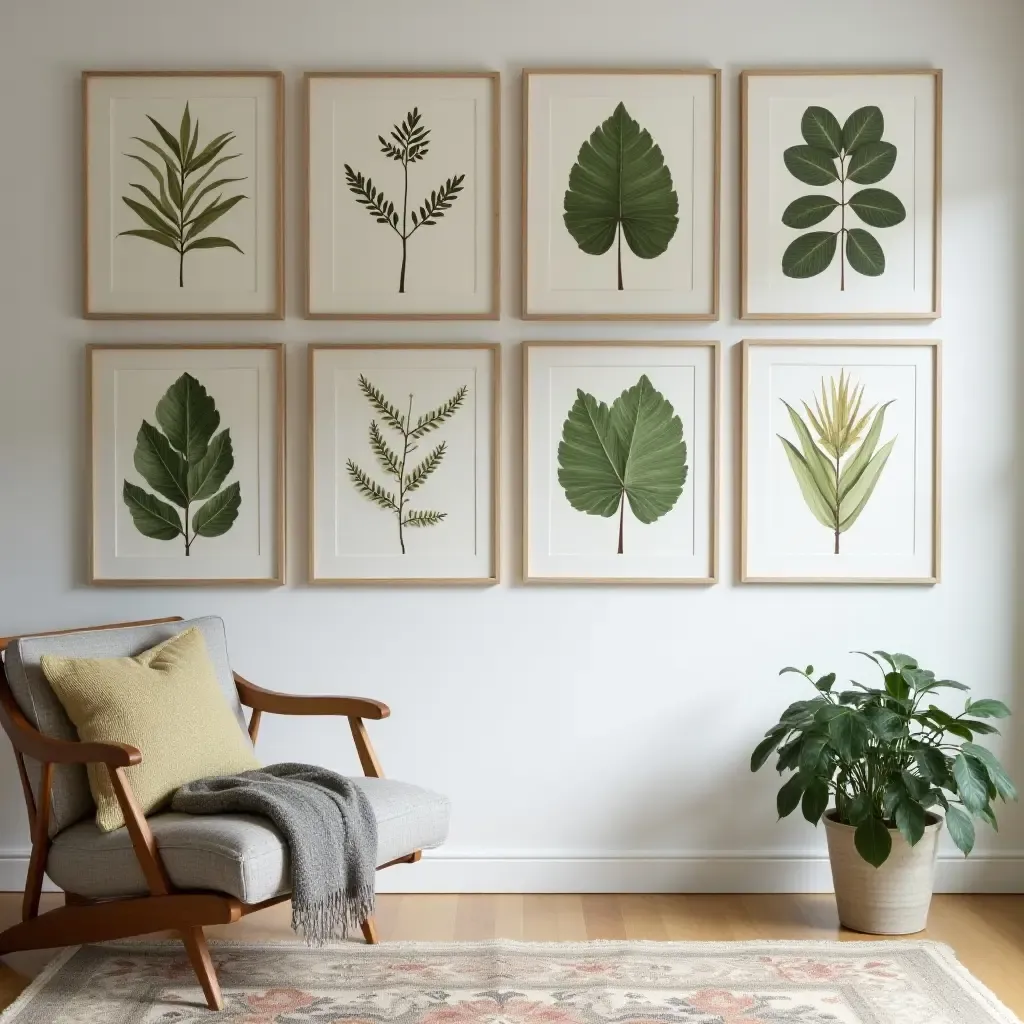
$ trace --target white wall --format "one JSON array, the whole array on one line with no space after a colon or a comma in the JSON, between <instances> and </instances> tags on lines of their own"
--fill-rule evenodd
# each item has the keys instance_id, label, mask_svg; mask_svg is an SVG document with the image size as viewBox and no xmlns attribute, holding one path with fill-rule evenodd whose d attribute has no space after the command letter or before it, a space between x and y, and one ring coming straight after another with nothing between
<instances>
[{"instance_id":1,"label":"white wall","mask_svg":"<svg viewBox=\"0 0 1024 1024\"><path fill-rule=\"evenodd\" d=\"M901 649L1024 710L1019 614L1021 568L1019 458L1022 320L1022 60L1024 6L1017 0L866 0L842 5L814 0L515 0L175 0L0 0L0 634L177 613L224 615L237 670L266 685L292 690L367 693L391 703L394 718L372 728L388 773L445 791L455 804L450 843L437 859L382 875L382 886L465 889L812 888L827 884L823 837L800 820L774 821L775 776L747 773L749 749L799 687L774 673L792 660L863 672L847 651L862 647ZM527 338L718 338L730 347L744 337L942 337L945 341L943 583L935 588L738 586L735 579L737 348L726 348L722 583L710 589L526 587L520 584L520 340ZM944 317L934 325L740 325L736 320L738 242L738 71L746 66L936 65L945 69ZM89 323L80 318L80 70L126 68L278 67L287 71L287 320L282 323ZM522 323L519 319L520 67L607 65L711 65L724 70L723 319L705 326ZM306 322L300 316L301 70L497 68L503 75L503 321L476 325ZM285 340L288 347L288 587L281 589L92 589L85 584L87 535L83 349L88 341ZM306 585L305 341L497 339L505 345L502 585L491 589L315 589ZM301 758L344 770L355 767L343 723L279 720L266 723L260 751L268 761ZM945 864L942 886L1015 887L1024 877L1024 814L1014 808L970 869ZM14 764L4 743L0 771L0 885L15 885L28 841ZM1021 726L1001 747L1024 783Z\"/></svg>"}]
</instances>

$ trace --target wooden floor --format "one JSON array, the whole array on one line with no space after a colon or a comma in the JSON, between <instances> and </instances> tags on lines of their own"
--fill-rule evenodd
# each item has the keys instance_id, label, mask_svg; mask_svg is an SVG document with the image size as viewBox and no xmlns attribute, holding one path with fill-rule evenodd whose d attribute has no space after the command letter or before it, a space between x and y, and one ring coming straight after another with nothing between
<instances>
[{"instance_id":1,"label":"wooden floor","mask_svg":"<svg viewBox=\"0 0 1024 1024\"><path fill-rule=\"evenodd\" d=\"M854 941L866 937L839 929L833 897L824 895L383 895L378 898L377 926L381 940L469 940L499 937L539 941L581 941L591 939L710 940L774 939L837 939ZM1024 896L980 895L939 895L933 901L929 929L919 937L951 944L964 964L1020 1016L1024 1018ZM238 941L292 939L287 903L247 917L235 925L207 929L210 938L230 938ZM24 977L37 973L54 952L16 954L3 959ZM0 893L0 930L20 918L21 894ZM10 971L0 974L0 1006L6 1005L17 991L18 979ZM63 897L45 895L43 909L56 905Z\"/></svg>"}]
</instances>

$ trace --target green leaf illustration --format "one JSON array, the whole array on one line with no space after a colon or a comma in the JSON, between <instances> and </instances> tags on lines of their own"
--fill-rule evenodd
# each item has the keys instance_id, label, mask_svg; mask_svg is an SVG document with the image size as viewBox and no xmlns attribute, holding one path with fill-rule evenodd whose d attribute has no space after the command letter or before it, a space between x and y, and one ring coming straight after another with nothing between
<instances>
[{"instance_id":1,"label":"green leaf illustration","mask_svg":"<svg viewBox=\"0 0 1024 1024\"><path fill-rule=\"evenodd\" d=\"M401 212L370 179L345 162L344 167L347 187L376 222L390 228L400 240L402 256L399 276L398 293L405 293L409 239L422 227L436 226L455 202L465 187L466 174L457 174L448 178L417 206L408 199L410 165L420 162L427 156L431 142L429 129L425 128L418 107L414 107L400 124L394 124L389 140L378 134L381 153L388 159L401 165L403 176L403 198Z\"/></svg>"},{"instance_id":2,"label":"green leaf illustration","mask_svg":"<svg viewBox=\"0 0 1024 1024\"><path fill-rule=\"evenodd\" d=\"M853 386L850 377L841 371L839 379L821 380L821 396L814 395L814 410L804 401L805 418L786 401L782 400L799 443L799 448L780 434L780 441L805 503L816 520L833 534L835 555L840 553L840 535L852 528L868 503L896 442L895 436L879 448L886 410L892 401L863 410L864 386ZM906 685L901 676L894 675L895 679Z\"/></svg>"},{"instance_id":3,"label":"green leaf illustration","mask_svg":"<svg viewBox=\"0 0 1024 1024\"><path fill-rule=\"evenodd\" d=\"M184 524L176 509L126 479L123 484L123 499L139 532L152 539L171 540L179 536L184 537L185 555L189 556L196 536L217 537L228 531L237 517L241 502L240 486L237 482L218 492L234 465L233 449L229 429L214 434L221 420L214 401L198 380L186 371L169 387L156 405L155 416L161 430L144 420L138 432L134 460L135 468L149 486L185 511ZM188 529L190 505L208 498L191 519L191 534Z\"/></svg>"},{"instance_id":4,"label":"green leaf illustration","mask_svg":"<svg viewBox=\"0 0 1024 1024\"><path fill-rule=\"evenodd\" d=\"M845 290L847 262L854 271L871 278L885 273L885 254L878 240L863 228L847 227L847 209L872 228L894 227L906 218L906 210L897 195L882 189L867 188L847 196L847 183L873 184L883 179L893 170L897 157L897 147L881 139L885 124L880 108L868 105L853 112L841 129L834 113L820 106L806 107L799 126L806 144L786 147L782 158L789 172L802 183L838 190L838 195L828 192L800 197L787 204L781 216L783 225L800 231L829 220L835 213L839 214L838 228L806 232L788 243L782 254L781 269L788 278L805 279L820 275L830 266L838 249L840 253L840 290Z\"/></svg>"},{"instance_id":5,"label":"green leaf illustration","mask_svg":"<svg viewBox=\"0 0 1024 1024\"><path fill-rule=\"evenodd\" d=\"M178 287L184 288L184 257L190 251L229 248L243 252L236 242L221 236L198 237L215 221L222 217L247 196L239 194L225 198L219 192L203 210L197 212L199 202L211 191L246 179L242 177L225 177L199 188L216 167L241 155L237 153L213 160L236 136L228 132L216 137L197 155L200 122L192 120L187 102L180 123L177 137L151 116L147 116L164 146L140 136L133 139L161 158L162 169L150 160L136 153L123 154L147 168L157 187L156 193L149 185L132 182L144 202L133 196L122 196L123 201L146 226L123 231L118 235L145 239L178 252ZM212 162L212 166L198 178L196 173Z\"/></svg>"},{"instance_id":6,"label":"green leaf illustration","mask_svg":"<svg viewBox=\"0 0 1024 1024\"><path fill-rule=\"evenodd\" d=\"M653 523L676 506L689 470L681 420L668 400L656 390L648 377L643 374L636 385L622 392L609 407L581 389L564 423L558 450L558 479L571 506L581 512L610 518L619 512L618 554L623 554L624 515L627 502L636 519L645 524Z\"/></svg>"},{"instance_id":7,"label":"green leaf illustration","mask_svg":"<svg viewBox=\"0 0 1024 1024\"><path fill-rule=\"evenodd\" d=\"M618 290L623 290L622 261L622 243L623 237L632 252L641 259L653 259L664 253L677 230L679 201L661 150L646 129L642 129L620 101L609 118L599 125L582 145L570 173L568 187L564 197L564 224L580 249L589 255L603 255L617 242Z\"/></svg>"},{"instance_id":8,"label":"green leaf illustration","mask_svg":"<svg viewBox=\"0 0 1024 1024\"><path fill-rule=\"evenodd\" d=\"M419 447L416 442L426 434L441 428L464 404L470 390L464 384L442 405L413 419L413 395L409 395L408 410L403 414L365 376L360 375L358 382L359 390L386 426L400 435L401 452L387 444L375 419L370 421L369 446L379 465L394 482L391 491L376 481L352 459L346 460L346 469L350 480L357 492L380 508L396 517L401 554L406 554L405 529L409 527L418 529L441 524L447 517L447 513L429 510L411 510L408 496L423 486L442 464L448 450L447 441L440 442L415 466L408 460ZM391 159L406 159L406 154L411 153L410 162L420 159L425 152L424 134L404 136L397 128L393 136L400 145L393 146L381 137L382 147L391 147L400 156ZM404 139L409 146L401 148ZM413 120L413 129L419 123Z\"/></svg>"}]
</instances>

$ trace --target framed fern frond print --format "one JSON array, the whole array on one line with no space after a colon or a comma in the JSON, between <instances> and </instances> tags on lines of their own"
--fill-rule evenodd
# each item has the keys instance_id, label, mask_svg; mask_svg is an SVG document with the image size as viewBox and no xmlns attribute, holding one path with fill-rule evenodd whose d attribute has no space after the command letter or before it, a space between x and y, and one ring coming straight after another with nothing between
<instances>
[{"instance_id":1,"label":"framed fern frond print","mask_svg":"<svg viewBox=\"0 0 1024 1024\"><path fill-rule=\"evenodd\" d=\"M311 575L313 582L495 583L498 577L498 450L500 377L500 346L487 344L359 345L312 345L309 351L311 468Z\"/></svg>"},{"instance_id":2,"label":"framed fern frond print","mask_svg":"<svg viewBox=\"0 0 1024 1024\"><path fill-rule=\"evenodd\" d=\"M307 315L312 318L421 319L497 319L499 309L499 263L500 85L498 72L408 73L307 73Z\"/></svg>"},{"instance_id":3,"label":"framed fern frond print","mask_svg":"<svg viewBox=\"0 0 1024 1024\"><path fill-rule=\"evenodd\" d=\"M718 315L718 273L720 146L720 72L713 70L552 70L524 70L523 315L525 319L650 319L715 320Z\"/></svg>"},{"instance_id":4,"label":"framed fern frond print","mask_svg":"<svg viewBox=\"0 0 1024 1024\"><path fill-rule=\"evenodd\" d=\"M939 273L941 124L941 72L936 70L807 71L775 69L742 73L742 195L741 316L746 319L935 319L940 311Z\"/></svg>"},{"instance_id":5,"label":"framed fern frond print","mask_svg":"<svg viewBox=\"0 0 1024 1024\"><path fill-rule=\"evenodd\" d=\"M940 348L936 341L789 341L759 340L743 342L743 379L741 577L744 582L935 583L939 578Z\"/></svg>"},{"instance_id":6,"label":"framed fern frond print","mask_svg":"<svg viewBox=\"0 0 1024 1024\"><path fill-rule=\"evenodd\" d=\"M85 72L83 77L85 254L84 307L87 318L282 318L284 314L283 277L283 76L277 72Z\"/></svg>"},{"instance_id":7,"label":"framed fern frond print","mask_svg":"<svg viewBox=\"0 0 1024 1024\"><path fill-rule=\"evenodd\" d=\"M92 464L90 581L96 584L282 583L284 574L284 366L282 345L193 345L93 345L88 348L89 408Z\"/></svg>"}]
</instances>

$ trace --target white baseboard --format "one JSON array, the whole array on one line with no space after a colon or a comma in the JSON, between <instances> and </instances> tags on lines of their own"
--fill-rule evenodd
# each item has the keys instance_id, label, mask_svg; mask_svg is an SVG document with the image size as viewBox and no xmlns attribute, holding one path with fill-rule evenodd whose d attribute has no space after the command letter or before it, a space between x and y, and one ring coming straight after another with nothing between
<instances>
[{"instance_id":1,"label":"white baseboard","mask_svg":"<svg viewBox=\"0 0 1024 1024\"><path fill-rule=\"evenodd\" d=\"M833 891L828 859L820 856L672 855L637 854L621 855L503 855L464 854L442 850L426 852L420 864L397 866L377 874L377 890L383 893L800 893ZM1024 853L939 858L935 891L942 893L1024 893ZM0 891L22 891L27 869L27 856L0 855Z\"/></svg>"}]
</instances>

